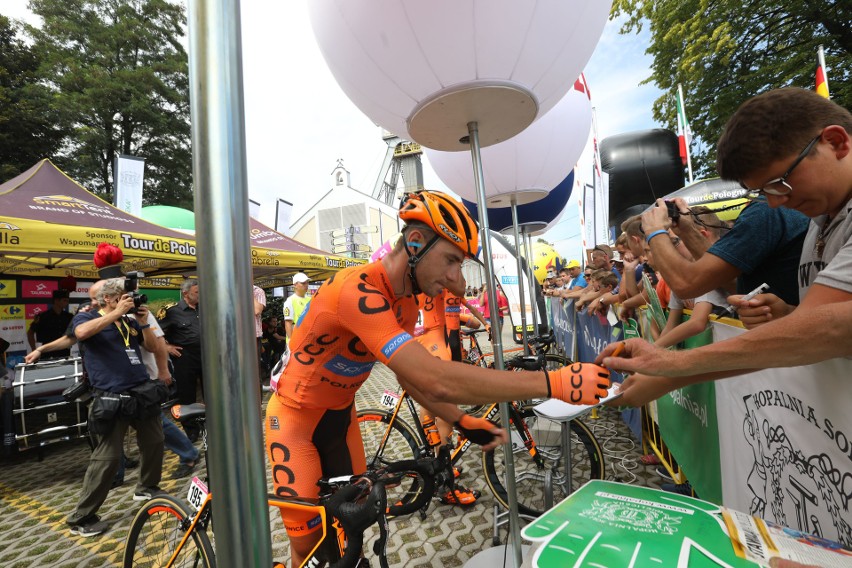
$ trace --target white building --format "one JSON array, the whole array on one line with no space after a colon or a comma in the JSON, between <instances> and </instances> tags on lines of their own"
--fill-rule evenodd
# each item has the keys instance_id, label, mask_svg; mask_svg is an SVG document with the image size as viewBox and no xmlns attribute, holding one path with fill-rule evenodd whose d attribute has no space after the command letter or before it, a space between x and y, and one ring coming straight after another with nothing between
<instances>
[{"instance_id":1,"label":"white building","mask_svg":"<svg viewBox=\"0 0 852 568\"><path fill-rule=\"evenodd\" d=\"M401 226L398 220L397 209L350 186L350 174L339 159L337 165L331 173L332 186L316 203L290 225L289 236L303 243L333 253L351 257L366 258L398 232Z\"/></svg>"}]
</instances>

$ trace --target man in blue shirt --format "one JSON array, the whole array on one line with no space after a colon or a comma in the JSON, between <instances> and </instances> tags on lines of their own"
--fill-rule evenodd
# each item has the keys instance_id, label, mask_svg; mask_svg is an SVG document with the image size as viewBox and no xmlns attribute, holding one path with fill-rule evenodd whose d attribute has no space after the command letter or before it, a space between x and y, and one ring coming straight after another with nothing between
<instances>
[{"instance_id":1,"label":"man in blue shirt","mask_svg":"<svg viewBox=\"0 0 852 568\"><path fill-rule=\"evenodd\" d=\"M164 446L159 404L138 411L129 416L125 402L129 391L151 382L142 358L140 348L142 344L157 345L157 341L149 323L150 313L144 305L137 308L135 320L125 316L134 306L134 298L125 291L125 278L107 279L97 294L100 310L77 313L71 323L73 334L85 349L84 364L94 396L90 411L90 428L94 434L96 442L83 482L82 492L75 510L66 520L72 534L83 536L95 536L107 530L107 524L100 520L96 513L107 497L122 456L124 438L128 427L132 426L136 429L141 461L139 480L133 500L144 500L160 492L158 485L161 478ZM112 408L106 401L120 401L117 408ZM102 418L98 420L98 411L103 411Z\"/></svg>"}]
</instances>

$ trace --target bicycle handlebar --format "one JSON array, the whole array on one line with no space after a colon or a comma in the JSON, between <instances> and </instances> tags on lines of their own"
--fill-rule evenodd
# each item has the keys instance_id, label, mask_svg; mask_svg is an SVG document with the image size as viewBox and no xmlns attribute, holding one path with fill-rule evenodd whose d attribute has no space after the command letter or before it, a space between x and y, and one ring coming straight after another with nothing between
<instances>
[{"instance_id":1,"label":"bicycle handlebar","mask_svg":"<svg viewBox=\"0 0 852 568\"><path fill-rule=\"evenodd\" d=\"M423 485L422 492L405 508L412 508L411 512L418 510L432 497L434 490L434 478L435 458L425 458L418 460L408 460L393 463L384 468L351 478L352 483L340 488L328 498L324 505L330 517L337 518L342 526L347 539L347 546L340 560L332 564L330 568L349 568L355 566L363 548L363 532L378 521L380 525L380 537L374 545L374 553L378 555L383 568L387 568L385 549L387 533L387 502L385 485L397 481L399 477L392 474L418 473ZM364 495L364 489L373 484L364 503L354 503Z\"/></svg>"}]
</instances>

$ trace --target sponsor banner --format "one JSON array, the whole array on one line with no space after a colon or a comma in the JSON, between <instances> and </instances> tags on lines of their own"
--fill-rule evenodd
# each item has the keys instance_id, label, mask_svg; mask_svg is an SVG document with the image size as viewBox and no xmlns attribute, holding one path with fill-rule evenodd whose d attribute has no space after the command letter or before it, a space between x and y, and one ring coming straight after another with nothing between
<instances>
[{"instance_id":1,"label":"sponsor banner","mask_svg":"<svg viewBox=\"0 0 852 568\"><path fill-rule=\"evenodd\" d=\"M0 279L0 298L17 298L17 282L14 280L10 280Z\"/></svg>"},{"instance_id":2,"label":"sponsor banner","mask_svg":"<svg viewBox=\"0 0 852 568\"><path fill-rule=\"evenodd\" d=\"M27 351L26 333L27 329L26 321L22 317L19 319L7 319L0 316L0 337L8 341L10 345L7 351L11 353L19 351Z\"/></svg>"},{"instance_id":3,"label":"sponsor banner","mask_svg":"<svg viewBox=\"0 0 852 568\"><path fill-rule=\"evenodd\" d=\"M22 280L22 298L28 298L49 299L52 301L54 291L58 289L58 281L31 280Z\"/></svg>"},{"instance_id":4,"label":"sponsor banner","mask_svg":"<svg viewBox=\"0 0 852 568\"><path fill-rule=\"evenodd\" d=\"M9 304L0 306L0 320L17 320L25 317L25 306L22 304ZM43 310L46 306L42 306Z\"/></svg>"},{"instance_id":5,"label":"sponsor banner","mask_svg":"<svg viewBox=\"0 0 852 568\"><path fill-rule=\"evenodd\" d=\"M75 290L70 292L70 298L74 299L83 300L89 300L89 289L94 282L77 282Z\"/></svg>"},{"instance_id":6,"label":"sponsor banner","mask_svg":"<svg viewBox=\"0 0 852 568\"><path fill-rule=\"evenodd\" d=\"M719 434L716 407L716 397L715 382L706 382L675 390L657 400L658 420L661 435L666 445L671 451L697 493L704 499L717 503L722 503L721 471L719 449ZM688 339L684 342L687 349L698 347L712 343L712 331L709 327L706 331Z\"/></svg>"},{"instance_id":7,"label":"sponsor banner","mask_svg":"<svg viewBox=\"0 0 852 568\"><path fill-rule=\"evenodd\" d=\"M852 366L849 359L840 358L813 365L782 369L770 369L716 382L716 393L719 430L719 453L725 458L721 465L723 500L725 505L804 532L814 534L852 546L852 529L849 505L852 500L852 415L849 411L849 379ZM745 332L740 329L713 322L714 341L721 341Z\"/></svg>"},{"instance_id":8,"label":"sponsor banner","mask_svg":"<svg viewBox=\"0 0 852 568\"><path fill-rule=\"evenodd\" d=\"M575 326L576 316L575 303L573 299L567 301L559 299L551 298L548 302L552 317L554 333L557 343L563 347L564 351L572 360L576 358L576 335Z\"/></svg>"},{"instance_id":9,"label":"sponsor banner","mask_svg":"<svg viewBox=\"0 0 852 568\"><path fill-rule=\"evenodd\" d=\"M31 320L35 318L38 314L43 313L51 308L46 304L25 304L27 305L17 307L23 308L25 313L25 317L27 320Z\"/></svg>"}]
</instances>

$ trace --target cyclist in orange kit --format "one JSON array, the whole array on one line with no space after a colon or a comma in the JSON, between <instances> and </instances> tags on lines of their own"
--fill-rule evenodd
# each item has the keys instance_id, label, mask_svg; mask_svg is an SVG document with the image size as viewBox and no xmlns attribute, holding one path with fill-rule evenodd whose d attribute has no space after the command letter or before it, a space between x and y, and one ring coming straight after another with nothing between
<instances>
[{"instance_id":1,"label":"cyclist in orange kit","mask_svg":"<svg viewBox=\"0 0 852 568\"><path fill-rule=\"evenodd\" d=\"M552 397L578 404L596 404L610 386L609 371L594 364L577 364L554 371L531 372L520 382L517 374L440 360L412 338L418 309L415 296L421 293L433 298L446 288L457 289L463 260L478 253L478 227L463 206L441 192L417 191L403 198L398 216L406 223L400 241L380 262L344 269L322 284L295 328L290 344L291 358L267 407L265 423L268 454L276 495L317 497L320 477L363 473L367 467L353 400L378 360L395 372L399 382L427 412L455 425L466 437L489 451L509 438L505 431L487 420L466 415L456 404L482 404L497 401ZM321 520L281 514L289 535L293 566L299 566L318 541Z\"/></svg>"}]
</instances>

